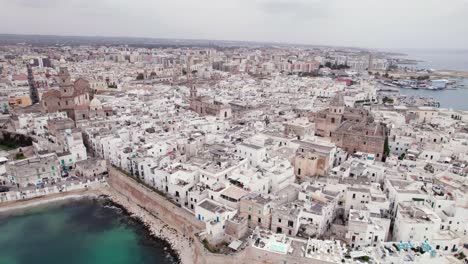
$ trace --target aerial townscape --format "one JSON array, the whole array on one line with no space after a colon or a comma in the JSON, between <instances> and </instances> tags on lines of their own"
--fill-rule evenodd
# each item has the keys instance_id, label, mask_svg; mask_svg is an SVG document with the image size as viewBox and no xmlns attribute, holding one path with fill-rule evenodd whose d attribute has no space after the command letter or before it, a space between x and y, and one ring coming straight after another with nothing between
<instances>
[{"instance_id":1,"label":"aerial townscape","mask_svg":"<svg viewBox=\"0 0 468 264\"><path fill-rule=\"evenodd\" d=\"M368 49L262 43L166 41L124 43L117 40L74 39L0 35L0 213L68 200L95 199L136 220L155 239L163 241L177 263L467 263L468 245L468 109L458 109L432 98L415 93L435 90L440 93L467 91L467 74L460 71L425 69L417 66L418 62L401 54ZM42 221L43 228L53 224ZM157 261L136 263L167 263Z\"/></svg>"}]
</instances>

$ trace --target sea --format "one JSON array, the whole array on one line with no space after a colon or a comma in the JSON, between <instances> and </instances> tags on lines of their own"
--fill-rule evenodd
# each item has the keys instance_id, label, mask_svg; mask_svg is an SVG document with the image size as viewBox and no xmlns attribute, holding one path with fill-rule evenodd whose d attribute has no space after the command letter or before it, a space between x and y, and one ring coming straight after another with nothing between
<instances>
[{"instance_id":1,"label":"sea","mask_svg":"<svg viewBox=\"0 0 468 264\"><path fill-rule=\"evenodd\" d=\"M396 52L406 54L405 58L417 60L420 61L415 65L407 65L409 67L425 69L444 70L468 71L468 50L454 49L403 49L401 50L392 50ZM399 93L406 95L432 98L440 103L440 107L453 109L454 110L468 110L468 78L451 78L458 84L450 89L443 90L409 89L401 88Z\"/></svg>"},{"instance_id":2,"label":"sea","mask_svg":"<svg viewBox=\"0 0 468 264\"><path fill-rule=\"evenodd\" d=\"M122 209L100 199L84 199L71 201L55 203L14 213L0 214L0 264L108 264L145 264L149 263L162 264L170 264L179 262L177 254L172 251L168 243L150 236L145 226L139 221L129 216Z\"/></svg>"},{"instance_id":3,"label":"sea","mask_svg":"<svg viewBox=\"0 0 468 264\"><path fill-rule=\"evenodd\" d=\"M468 49L398 49L393 51L404 54L406 54L405 58L417 60L420 61L415 65L410 65L407 67L413 67L426 69L443 70L447 70L468 71Z\"/></svg>"}]
</instances>

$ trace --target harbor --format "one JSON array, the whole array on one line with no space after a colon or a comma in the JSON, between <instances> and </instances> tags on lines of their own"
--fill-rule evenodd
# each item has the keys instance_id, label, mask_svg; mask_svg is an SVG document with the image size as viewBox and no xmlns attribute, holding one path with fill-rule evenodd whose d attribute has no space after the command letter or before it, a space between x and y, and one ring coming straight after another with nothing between
<instances>
[{"instance_id":1,"label":"harbor","mask_svg":"<svg viewBox=\"0 0 468 264\"><path fill-rule=\"evenodd\" d=\"M420 98L425 98L437 102L440 108L447 108L457 110L468 110L468 105L465 98L467 98L468 94L468 89L444 90L425 90L421 89L417 90L411 89L400 89L399 94L407 97Z\"/></svg>"},{"instance_id":2,"label":"harbor","mask_svg":"<svg viewBox=\"0 0 468 264\"><path fill-rule=\"evenodd\" d=\"M382 87L379 89L384 90L392 91L392 88L415 89L415 90L419 89L434 90L453 90L458 89L467 88L466 79L462 78L457 79L443 79L423 80L405 79L387 80L379 81L379 83Z\"/></svg>"},{"instance_id":3,"label":"harbor","mask_svg":"<svg viewBox=\"0 0 468 264\"><path fill-rule=\"evenodd\" d=\"M447 108L457 110L468 110L468 106L463 98L468 97L468 78L458 78L451 82L448 82L445 88L413 87L409 87L406 85L398 85L397 83L379 82L378 91L391 97L398 95L402 103L406 105L414 105L427 106L441 108ZM400 81L399 84L403 84L405 82Z\"/></svg>"}]
</instances>

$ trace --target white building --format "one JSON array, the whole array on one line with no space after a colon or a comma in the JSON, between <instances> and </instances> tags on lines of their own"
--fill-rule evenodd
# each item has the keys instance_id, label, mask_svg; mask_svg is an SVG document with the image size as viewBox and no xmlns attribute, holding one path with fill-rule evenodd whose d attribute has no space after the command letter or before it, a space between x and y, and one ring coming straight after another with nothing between
<instances>
[{"instance_id":1,"label":"white building","mask_svg":"<svg viewBox=\"0 0 468 264\"><path fill-rule=\"evenodd\" d=\"M393 232L393 240L398 241L420 241L431 240L434 234L440 230L441 219L429 207L422 205L418 205L413 202L400 202L396 215Z\"/></svg>"},{"instance_id":2,"label":"white building","mask_svg":"<svg viewBox=\"0 0 468 264\"><path fill-rule=\"evenodd\" d=\"M255 166L257 166L260 161L267 156L266 148L252 144L242 143L236 146L236 154L241 157L247 159L250 165Z\"/></svg>"},{"instance_id":3,"label":"white building","mask_svg":"<svg viewBox=\"0 0 468 264\"><path fill-rule=\"evenodd\" d=\"M346 234L346 238L349 245L350 244L352 249L362 249L369 246L376 246L380 243L386 241L388 234L390 226L390 219L381 218L378 216L373 217L369 211L357 210L352 209L349 214L348 226L348 230Z\"/></svg>"},{"instance_id":4,"label":"white building","mask_svg":"<svg viewBox=\"0 0 468 264\"><path fill-rule=\"evenodd\" d=\"M233 218L237 211L237 210L222 205L216 202L209 199L204 199L198 203L195 207L195 217L199 220L205 222L206 226L206 233L214 240L221 240L224 236L224 232L226 220Z\"/></svg>"}]
</instances>

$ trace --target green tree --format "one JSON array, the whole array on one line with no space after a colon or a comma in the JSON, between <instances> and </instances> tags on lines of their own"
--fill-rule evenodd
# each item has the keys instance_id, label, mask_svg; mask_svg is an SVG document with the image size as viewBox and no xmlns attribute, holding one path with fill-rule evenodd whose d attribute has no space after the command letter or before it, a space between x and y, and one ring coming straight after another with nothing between
<instances>
[{"instance_id":1,"label":"green tree","mask_svg":"<svg viewBox=\"0 0 468 264\"><path fill-rule=\"evenodd\" d=\"M395 101L393 99L386 96L382 99L383 103L389 103L391 104Z\"/></svg>"},{"instance_id":2,"label":"green tree","mask_svg":"<svg viewBox=\"0 0 468 264\"><path fill-rule=\"evenodd\" d=\"M389 144L388 139L388 135L385 139L384 146L384 156L387 156L385 157L389 156L390 152Z\"/></svg>"},{"instance_id":3,"label":"green tree","mask_svg":"<svg viewBox=\"0 0 468 264\"><path fill-rule=\"evenodd\" d=\"M19 152L15 154L15 158L16 160L20 160L25 159L25 157L23 153Z\"/></svg>"}]
</instances>

